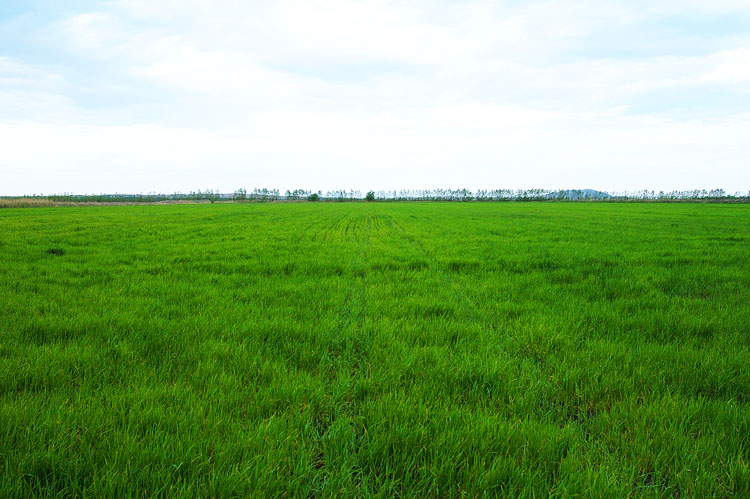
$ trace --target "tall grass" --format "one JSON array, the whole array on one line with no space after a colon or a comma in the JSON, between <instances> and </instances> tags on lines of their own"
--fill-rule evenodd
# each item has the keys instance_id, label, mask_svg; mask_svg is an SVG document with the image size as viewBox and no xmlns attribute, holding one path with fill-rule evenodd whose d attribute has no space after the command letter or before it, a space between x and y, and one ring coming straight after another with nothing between
<instances>
[{"instance_id":1,"label":"tall grass","mask_svg":"<svg viewBox=\"0 0 750 499\"><path fill-rule=\"evenodd\" d=\"M16 208L39 207L49 207L54 205L53 201L47 198L33 197L5 197L7 198L0 197L0 208Z\"/></svg>"},{"instance_id":2,"label":"tall grass","mask_svg":"<svg viewBox=\"0 0 750 499\"><path fill-rule=\"evenodd\" d=\"M750 494L750 209L736 205L303 203L97 207L0 211L0 374L0 496L133 496L137 495L266 496L445 496L499 494L533 496L741 496Z\"/></svg>"}]
</instances>

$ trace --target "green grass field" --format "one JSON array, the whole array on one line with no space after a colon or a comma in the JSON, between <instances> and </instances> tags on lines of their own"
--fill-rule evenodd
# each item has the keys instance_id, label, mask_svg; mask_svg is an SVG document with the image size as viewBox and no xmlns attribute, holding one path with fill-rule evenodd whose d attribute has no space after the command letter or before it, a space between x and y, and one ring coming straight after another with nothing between
<instances>
[{"instance_id":1,"label":"green grass field","mask_svg":"<svg viewBox=\"0 0 750 499\"><path fill-rule=\"evenodd\" d=\"M0 219L0 496L247 496L457 496L461 495L750 496L750 206L680 204L474 203L304 203L4 209Z\"/></svg>"}]
</instances>

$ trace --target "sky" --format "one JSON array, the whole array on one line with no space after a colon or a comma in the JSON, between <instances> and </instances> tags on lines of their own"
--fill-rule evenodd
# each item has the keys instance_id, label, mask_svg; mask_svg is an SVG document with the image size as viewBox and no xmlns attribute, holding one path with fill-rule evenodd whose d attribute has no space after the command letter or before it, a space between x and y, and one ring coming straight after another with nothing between
<instances>
[{"instance_id":1,"label":"sky","mask_svg":"<svg viewBox=\"0 0 750 499\"><path fill-rule=\"evenodd\" d=\"M1 0L0 5L0 195L71 193L166 193L205 190L232 192L239 188L395 190L437 188L590 188L611 191L722 188L730 192L750 192L750 3L746 0L560 0L499 1L477 0L275 0L271 1L199 0Z\"/></svg>"}]
</instances>

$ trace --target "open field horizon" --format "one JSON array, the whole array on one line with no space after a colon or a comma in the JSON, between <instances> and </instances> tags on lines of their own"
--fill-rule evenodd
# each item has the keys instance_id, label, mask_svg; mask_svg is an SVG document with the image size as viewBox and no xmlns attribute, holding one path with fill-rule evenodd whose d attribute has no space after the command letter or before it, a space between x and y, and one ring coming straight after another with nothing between
<instances>
[{"instance_id":1,"label":"open field horizon","mask_svg":"<svg viewBox=\"0 0 750 499\"><path fill-rule=\"evenodd\" d=\"M189 202L232 202L322 201L335 202L370 201L375 202L416 201L470 202L551 201L580 202L598 201L607 202L687 202L750 203L750 191L729 191L719 188L704 189L656 190L650 189L609 191L586 188L569 189L517 188L474 189L456 188L365 190L351 189L322 190L296 189L283 191L276 188L257 188L250 190L242 188L229 192L215 190L194 190L189 192L155 193L68 193L10 196L0 194L0 208L9 208L80 205L163 204Z\"/></svg>"},{"instance_id":2,"label":"open field horizon","mask_svg":"<svg viewBox=\"0 0 750 499\"><path fill-rule=\"evenodd\" d=\"M1 496L105 495L298 496L446 496L495 494L551 496L740 496L750 494L750 228L750 209L747 205L632 203L253 203L0 209L0 271L6 291L0 295L0 470Z\"/></svg>"}]
</instances>

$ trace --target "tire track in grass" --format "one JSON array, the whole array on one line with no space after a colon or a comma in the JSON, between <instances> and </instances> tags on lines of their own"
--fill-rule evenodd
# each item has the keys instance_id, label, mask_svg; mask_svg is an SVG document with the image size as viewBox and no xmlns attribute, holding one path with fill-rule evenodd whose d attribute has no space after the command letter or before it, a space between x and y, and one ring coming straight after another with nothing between
<instances>
[{"instance_id":1,"label":"tire track in grass","mask_svg":"<svg viewBox=\"0 0 750 499\"><path fill-rule=\"evenodd\" d=\"M319 232L321 231L321 221L318 213L314 211L315 205L311 208L306 206L307 211L300 213L293 219L295 226L302 228L295 237L296 243L301 243L304 241L315 241Z\"/></svg>"},{"instance_id":2,"label":"tire track in grass","mask_svg":"<svg viewBox=\"0 0 750 499\"><path fill-rule=\"evenodd\" d=\"M326 241L328 237L335 228L340 224L343 219L347 217L347 213L343 213L340 217L336 218L336 220L329 224L325 225L321 228L317 228L311 239L313 241L318 241L319 236L323 235L321 241Z\"/></svg>"},{"instance_id":3,"label":"tire track in grass","mask_svg":"<svg viewBox=\"0 0 750 499\"><path fill-rule=\"evenodd\" d=\"M360 332L365 311L366 292L365 273L366 254L369 241L369 228L359 236L354 236L357 243L353 256L345 263L344 275L349 280L335 329L337 334L346 333L343 339L347 341L346 347L351 346L347 344L352 338L356 339L356 333ZM343 234L345 244L349 242L348 234L350 230L354 233L361 229L357 227L356 219L349 219ZM343 222L338 224L343 227Z\"/></svg>"},{"instance_id":4,"label":"tire track in grass","mask_svg":"<svg viewBox=\"0 0 750 499\"><path fill-rule=\"evenodd\" d=\"M423 241L406 230L402 223L389 214L383 214L389 221L385 223L396 228L398 233L430 263L434 263L438 261L435 253L427 248ZM469 305L465 310L470 312L468 319L474 321L481 320L481 314L479 310L479 306L464 293L454 280L450 279L450 275L440 269L436 269L440 274L443 285L451 290L451 295L457 295L459 299L459 304Z\"/></svg>"},{"instance_id":5,"label":"tire track in grass","mask_svg":"<svg viewBox=\"0 0 750 499\"><path fill-rule=\"evenodd\" d=\"M329 335L327 355L330 361L328 377L330 404L328 410L318 416L313 423L317 432L314 466L324 477L318 484L316 492L326 492L329 479L336 476L343 459L350 471L355 488L359 488L362 472L358 457L365 429L358 422L359 406L353 398L356 381L368 369L365 365L370 354L372 337L366 337L363 328L367 315L367 286L365 269L372 223L372 215L369 209L365 214L356 212L346 214L331 225L341 229L337 235L343 240L345 247L353 245L351 257L347 259L343 275L347 282L337 320Z\"/></svg>"}]
</instances>

